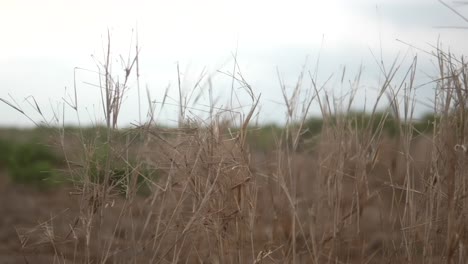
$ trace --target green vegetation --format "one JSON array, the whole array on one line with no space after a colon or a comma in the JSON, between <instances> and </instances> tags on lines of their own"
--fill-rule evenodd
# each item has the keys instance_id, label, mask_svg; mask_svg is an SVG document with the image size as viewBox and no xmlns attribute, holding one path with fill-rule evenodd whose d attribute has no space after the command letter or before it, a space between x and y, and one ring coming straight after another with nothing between
<instances>
[{"instance_id":1,"label":"green vegetation","mask_svg":"<svg viewBox=\"0 0 468 264\"><path fill-rule=\"evenodd\" d=\"M107 176L108 181L108 185L112 187L114 192L121 194L126 194L129 189L133 189L137 191L138 194L147 195L149 191L146 179L155 180L159 177L158 171L150 169L140 163L134 158L124 158L120 157L110 150L107 143L100 143L94 147L93 154L90 155L88 162L87 168L85 167L89 172L90 179L89 179L92 184L100 185L104 184ZM134 187L134 188L129 188L129 186Z\"/></svg>"},{"instance_id":2,"label":"green vegetation","mask_svg":"<svg viewBox=\"0 0 468 264\"><path fill-rule=\"evenodd\" d=\"M0 166L6 168L11 179L14 183L27 184L32 184L42 188L57 184L59 181L59 172L56 170L65 162L61 158L54 154L50 148L39 143L27 142L22 143L0 140L0 147L2 150L0 157Z\"/></svg>"},{"instance_id":3,"label":"green vegetation","mask_svg":"<svg viewBox=\"0 0 468 264\"><path fill-rule=\"evenodd\" d=\"M322 133L322 129L325 125L324 122L327 122L326 126L335 129L343 122L347 124L347 128L358 131L367 131L373 134L381 129L385 136L392 138L400 134L401 130L411 126L415 136L419 134L429 134L433 132L434 124L434 120L440 120L440 118L436 118L434 114L426 114L420 119L413 119L410 123L398 122L394 116L386 112L379 112L372 114L361 112L351 112L340 115L331 115L325 119L318 117L312 117L306 120L302 127L302 131L301 135L304 140L310 139L318 136ZM259 151L271 151L277 148L278 141L287 129L291 130L300 126L297 124L292 125L288 128L282 127L274 124L271 124L260 127L256 127L250 128L248 136L248 143L252 150ZM303 140L299 145L304 144Z\"/></svg>"},{"instance_id":4,"label":"green vegetation","mask_svg":"<svg viewBox=\"0 0 468 264\"><path fill-rule=\"evenodd\" d=\"M361 112L352 112L342 115L333 115L327 118L329 125L333 127L337 126L338 122L345 122L349 124L349 128L359 131L364 131L369 130L373 134L381 128L384 134L389 137L394 137L401 133L401 129L405 129L409 126L418 133L432 133L433 125L435 118L435 114L426 114L420 119L414 119L406 123L402 120L398 121L392 114L385 112L379 112L372 114ZM315 136L321 133L323 125L323 119L317 118L310 118L305 123L305 127L307 130L306 137Z\"/></svg>"},{"instance_id":5,"label":"green vegetation","mask_svg":"<svg viewBox=\"0 0 468 264\"><path fill-rule=\"evenodd\" d=\"M13 182L22 184L49 185L52 181L59 182L59 173L56 171L66 163L62 156L55 154L51 147L45 145L45 135L50 132L52 128L41 128L21 130L1 129L0 134L5 138L14 135L15 140L0 140L0 167L8 170ZM365 131L369 128L373 134L381 127L386 136L393 137L400 133L400 125L404 128L405 124L399 124L393 116L384 112L379 112L372 115L361 112L352 112L344 115L334 115L326 118L327 126L336 128L338 122L347 122L350 128L359 131ZM105 168L109 150L105 141L106 127L98 127L81 128L70 127L66 128L71 135L80 133L88 145L94 145L94 150L89 160L89 169L92 183L102 184L105 177ZM155 173L148 169L142 169L135 159L128 161L113 156L110 160L110 172L108 176L112 183L118 185L118 189L123 192L131 176L137 177L137 183L144 189L145 183L144 178L155 178ZM287 128L272 124L259 127L253 127L249 129L247 141L251 150L265 152L272 151L278 147L279 140L287 129L297 128L298 124ZM324 126L324 118L313 117L306 120L302 128L302 139L309 139L320 135ZM419 120L413 120L411 125L416 133L432 133L434 122L441 119L432 114L427 114ZM127 130L115 130L114 140L118 140L119 144L124 144ZM29 138L29 141L20 142L19 138ZM170 131L170 127L165 129Z\"/></svg>"}]
</instances>

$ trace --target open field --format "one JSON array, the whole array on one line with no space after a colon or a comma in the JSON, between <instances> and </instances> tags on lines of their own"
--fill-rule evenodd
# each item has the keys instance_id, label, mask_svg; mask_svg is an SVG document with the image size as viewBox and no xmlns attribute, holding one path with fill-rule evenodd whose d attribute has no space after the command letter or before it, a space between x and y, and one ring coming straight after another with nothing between
<instances>
[{"instance_id":1,"label":"open field","mask_svg":"<svg viewBox=\"0 0 468 264\"><path fill-rule=\"evenodd\" d=\"M260 99L236 69L232 77L252 101L246 113L234 113L228 109L217 112L214 105L206 118L189 115L182 93L178 127L159 127L150 109L148 122L119 130L118 115L128 79L132 77L132 65L125 68L123 79L110 74L109 57L101 70L105 124L98 128L70 128L46 124L34 131L2 130L0 136L3 152L1 158L1 198L0 261L14 263L407 263L465 263L467 259L467 172L468 98L467 65L440 50L433 52L439 63L440 76L435 79L434 113L424 120L414 120L415 90L413 86L416 63L410 66L402 82L393 80L400 67L391 67L382 73L385 79L374 107L364 114L351 111L355 85L351 87L351 95L339 102L314 85L304 94L300 82L292 92L283 90L287 119L285 127L267 126L259 129L251 123ZM308 110L312 104L321 108L321 119L310 119ZM389 103L383 112L376 111L386 97ZM3 99L21 114L21 109Z\"/></svg>"},{"instance_id":2,"label":"open field","mask_svg":"<svg viewBox=\"0 0 468 264\"><path fill-rule=\"evenodd\" d=\"M332 140L323 140L309 150L292 154L277 164L280 154L274 150L252 150L250 157L243 157L234 140L223 140L207 149L199 144L200 131L194 130L191 135L185 130L183 138L187 141L180 147L184 154L180 159L185 162L171 162L169 157L176 157L183 154L166 146L161 140L155 140L153 148L146 146L146 164L158 164L159 170L164 171L154 184L166 183L139 195L110 194L99 212L91 212L89 195L76 193L71 183L53 184L45 189L38 189L35 183L24 186L10 182L5 171L2 177L2 230L2 262L24 263L25 259L32 263L64 262L68 263L101 262L103 248L108 250L109 263L127 263L136 258L138 263L148 261L157 262L158 257L146 243L156 243L166 252L174 252L179 242L181 249L177 258L213 263L240 262L237 258L254 259L265 253L264 263L281 262L292 254L289 250L295 244L298 262L309 263L312 246L332 252L344 262L362 262L367 259L376 264L392 255L395 262L404 254L401 218L405 213L401 205L406 198L405 191L404 168L405 161L394 147L395 138L388 136L379 143L379 156L369 164L359 164L359 150L355 141L341 147ZM428 136L418 136L411 141L410 154L414 159L411 163L412 173L422 181L413 187L416 197L424 187L423 180L428 171L432 145ZM412 250L420 250L423 244L424 226L416 226L406 231L418 244L410 245ZM287 197L292 178L280 179L279 174L290 174L296 183L295 197ZM191 221L193 226L184 242L177 240ZM365 187L356 184L360 173L366 173ZM155 240L153 236L159 227L164 243ZM213 248L226 251L222 257L214 255ZM168 183L171 166L179 167ZM369 194L358 194L358 188L369 188ZM89 222L75 220L84 215L90 218ZM316 261L321 263L328 256L320 254ZM177 262L171 254L166 262ZM313 245L312 233L319 245ZM297 229L293 243L293 228ZM332 229L337 228L334 239ZM214 140L211 134L207 140ZM291 225L295 218L296 226ZM195 164L198 159L200 168ZM204 203L203 207L196 203Z\"/></svg>"}]
</instances>

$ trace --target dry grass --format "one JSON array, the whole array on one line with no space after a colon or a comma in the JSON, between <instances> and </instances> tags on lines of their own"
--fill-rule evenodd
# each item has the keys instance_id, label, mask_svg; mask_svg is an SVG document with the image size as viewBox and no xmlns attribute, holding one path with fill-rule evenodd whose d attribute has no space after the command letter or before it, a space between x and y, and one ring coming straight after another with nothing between
<instances>
[{"instance_id":1,"label":"dry grass","mask_svg":"<svg viewBox=\"0 0 468 264\"><path fill-rule=\"evenodd\" d=\"M358 129L350 120L338 114L349 112L353 96L337 105L317 87L313 76L309 76L315 86L301 95L303 73L291 95L284 87L283 92L288 115L287 129L277 137L275 152L258 153L245 142L260 99L245 81L236 65L232 76L233 82L245 88L252 101L250 110L244 114L234 113L229 109L216 111L213 104L208 119L187 116L187 99L181 93L179 128L164 129L156 126L153 113L147 122L122 133L118 130L117 121L123 96L134 68L138 66L138 53L126 67L122 83L110 73L110 52L101 67L103 108L106 118L106 127L92 141L81 132L71 137L65 128L59 130L60 145L68 160L68 169L73 180L75 205L71 218L64 224L60 214L32 229L17 229L26 259L31 258L31 248L48 247L53 253L55 263L397 263L464 263L467 259L466 206L467 184L467 135L468 69L465 63L440 50L436 50L441 75L434 81L436 85L434 111L440 117L430 133L418 133L411 125L415 102L414 77L416 70L416 58L408 70L404 82L396 86L393 78L401 69L394 65L388 72L382 71L386 78L375 106L370 112L373 117L381 100L386 96L391 103L388 113L400 121L397 137L386 136L383 130L384 119L372 118L368 127ZM302 148L303 125L312 105L320 107L325 122L321 133L309 149ZM115 179L114 168L125 166L124 173ZM92 176L97 167L103 178L98 181ZM103 158L95 160L97 152ZM78 106L68 103L76 111ZM144 196L138 191L145 188Z\"/></svg>"}]
</instances>

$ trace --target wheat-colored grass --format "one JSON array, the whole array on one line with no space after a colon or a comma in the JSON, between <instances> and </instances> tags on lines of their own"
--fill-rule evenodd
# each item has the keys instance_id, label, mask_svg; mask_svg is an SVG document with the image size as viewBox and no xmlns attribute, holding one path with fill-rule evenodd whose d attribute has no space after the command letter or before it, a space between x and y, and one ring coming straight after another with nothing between
<instances>
[{"instance_id":1,"label":"wheat-colored grass","mask_svg":"<svg viewBox=\"0 0 468 264\"><path fill-rule=\"evenodd\" d=\"M431 125L432 131L416 131L412 125L415 102L414 78L416 71L416 63L405 69L394 66L387 72L374 108L370 110L371 119L366 126L357 126L359 117L347 118L353 98L338 103L325 95L313 76L309 76L314 86L305 94L300 80L291 94L283 88L285 110L287 117L286 129L273 131L275 143L266 153L250 147L248 139L255 131L252 122L261 98L240 74L232 74L233 82L245 88L251 99L251 108L245 113L237 113L231 109L216 110L213 104L208 118L189 116L187 101L181 95L179 127L163 128L156 124L153 110L147 122L125 130L119 129L117 121L123 97L133 70L138 64L138 53L125 68L123 83L110 74L110 51L102 64L103 111L106 117L105 127L89 137L82 129L70 132L64 127L58 129L59 146L67 159L67 170L73 186L69 191L74 207L69 213L66 224L57 220L64 215L55 216L33 228L17 230L24 251L39 247L51 247L56 263L399 263L463 263L467 261L466 205L467 181L466 137L468 124L466 118L467 95L466 64L441 50L436 50L440 73L436 81L434 112L439 118ZM320 133L311 140L304 140L308 111L312 106L321 108L324 123ZM385 119L396 119L398 133L393 137L384 131ZM376 115L377 109L386 95L390 103L385 115ZM392 79L400 71L409 72L402 85ZM115 179L116 167L126 169ZM96 171L102 173L99 181L92 177ZM234 72L240 72L236 63Z\"/></svg>"}]
</instances>

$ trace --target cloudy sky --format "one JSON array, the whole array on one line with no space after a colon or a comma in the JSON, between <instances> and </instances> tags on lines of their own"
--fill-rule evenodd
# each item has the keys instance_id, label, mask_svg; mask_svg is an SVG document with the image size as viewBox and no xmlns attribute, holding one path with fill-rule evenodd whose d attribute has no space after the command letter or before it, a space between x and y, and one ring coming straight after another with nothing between
<instances>
[{"instance_id":1,"label":"cloudy sky","mask_svg":"<svg viewBox=\"0 0 468 264\"><path fill-rule=\"evenodd\" d=\"M221 72L232 73L235 51L242 74L257 95L261 94L259 120L263 122L283 122L286 109L282 98L279 78L290 94L302 69L313 74L317 71L317 83L322 86L330 75L336 76L324 86L328 92L337 95L346 93L361 64L364 68L356 108L362 108L365 101L371 101L383 79L373 56L382 57L388 68L399 54L402 66L409 66L414 56L418 56L417 82L424 83L437 74L432 57L420 50L432 51L438 40L457 55L467 54L468 31L440 27L451 26L468 26L463 20L436 0L402 0L262 1L243 0L231 1L218 0L180 1L125 1L1 0L0 5L0 97L11 102L16 101L36 122L41 120L25 98L35 98L48 121L56 112L68 123L87 122L103 121L98 84L97 63L103 61L108 29L111 35L111 44L114 70L117 74L121 64L119 58L126 60L134 49L137 28L140 48L140 75L141 107L139 112L136 80L131 81L120 118L121 125L137 122L144 121L148 107L146 88L155 104L158 121L173 124L177 118L177 66L179 64L183 91L189 96L202 72L206 73L202 83L195 93L202 93L199 101L189 105L193 111L207 112L208 96L206 81L210 77L218 108L225 108L230 104L231 78ZM32 121L0 102L0 125L17 126L31 125ZM418 114L426 111L423 105L432 98L433 86L424 86L418 93ZM236 83L234 87L239 99L233 107L245 111L249 105L248 94ZM77 116L63 101L72 93L75 79L77 88L79 112ZM468 7L459 2L446 1L462 14L468 14ZM160 109L167 86L169 91L165 109ZM310 87L310 79L306 73L303 91ZM344 66L346 73L344 85L339 84ZM319 114L318 104L313 103L311 113Z\"/></svg>"}]
</instances>

